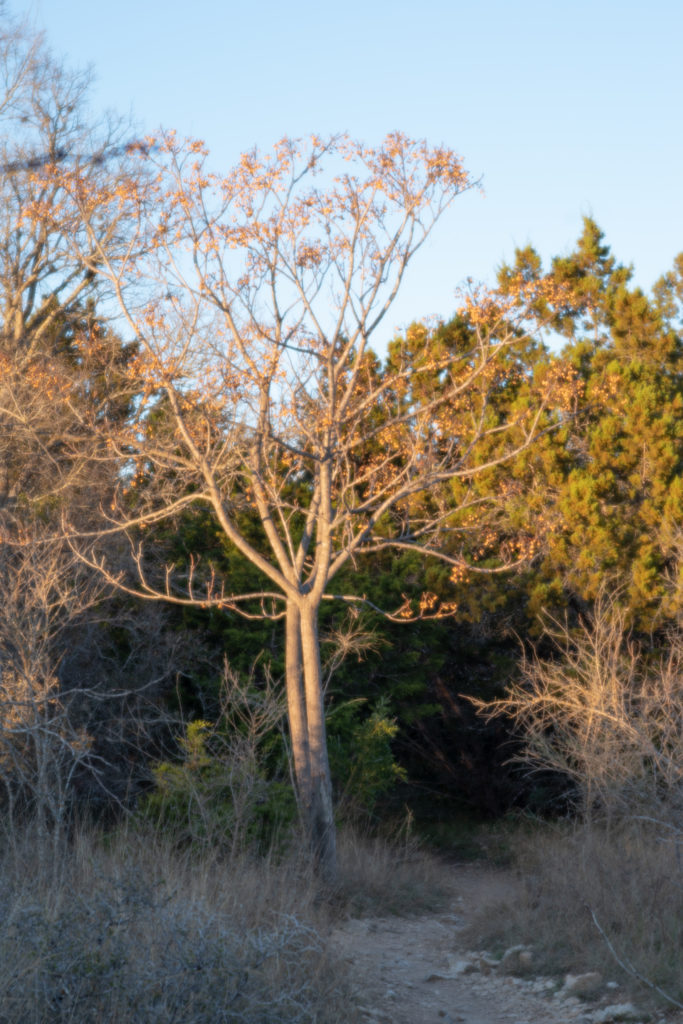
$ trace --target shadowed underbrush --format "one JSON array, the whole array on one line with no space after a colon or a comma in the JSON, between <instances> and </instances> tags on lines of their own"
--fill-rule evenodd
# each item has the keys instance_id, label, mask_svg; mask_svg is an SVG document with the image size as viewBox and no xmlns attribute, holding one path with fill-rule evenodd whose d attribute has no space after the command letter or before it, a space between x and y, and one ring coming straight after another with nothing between
<instances>
[{"instance_id":1,"label":"shadowed underbrush","mask_svg":"<svg viewBox=\"0 0 683 1024\"><path fill-rule=\"evenodd\" d=\"M30 831L0 854L0 1024L130 1024L214 1024L238 1022L245 1024L352 1024L357 1018L346 967L328 953L325 937L336 918L349 914L411 913L436 907L445 886L445 868L407 839L391 842L344 833L340 837L340 878L334 890L322 890L299 846L291 853L268 857L182 848L152 830L137 829L106 837L82 831L48 866L38 859Z\"/></svg>"},{"instance_id":2,"label":"shadowed underbrush","mask_svg":"<svg viewBox=\"0 0 683 1024\"><path fill-rule=\"evenodd\" d=\"M6 856L0 867L0 1021L4 1024L154 1022L276 1024L280 1022L344 1022L354 1020L345 974L326 953L324 941L325 907L318 902L311 874L297 861L233 860L229 867L209 854L184 856L156 837L127 834L106 843L89 835L80 835L49 872L38 872L28 837L21 858Z\"/></svg>"}]
</instances>

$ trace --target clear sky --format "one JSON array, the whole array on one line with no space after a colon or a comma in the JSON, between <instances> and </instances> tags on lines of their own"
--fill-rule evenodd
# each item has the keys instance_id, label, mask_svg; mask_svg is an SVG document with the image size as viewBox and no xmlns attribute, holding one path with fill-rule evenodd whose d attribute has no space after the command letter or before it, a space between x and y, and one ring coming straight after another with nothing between
<instances>
[{"instance_id":1,"label":"clear sky","mask_svg":"<svg viewBox=\"0 0 683 1024\"><path fill-rule=\"evenodd\" d=\"M468 276L489 281L497 265L518 247L532 242L545 258L568 251L587 213L597 220L620 261L633 264L637 282L647 289L683 248L683 3L679 0L573 0L486 0L464 3L459 0L350 0L332 5L321 0L256 0L252 4L214 0L9 0L10 9L44 31L54 51L73 66L91 65L96 73L93 106L132 114L144 131L164 126L206 141L216 170L227 170L245 148L270 146L279 136L346 131L372 145L394 128L456 149L473 175L483 175L485 197L473 192L458 199L415 260L386 331L427 315L447 317L455 310L454 288Z\"/></svg>"}]
</instances>

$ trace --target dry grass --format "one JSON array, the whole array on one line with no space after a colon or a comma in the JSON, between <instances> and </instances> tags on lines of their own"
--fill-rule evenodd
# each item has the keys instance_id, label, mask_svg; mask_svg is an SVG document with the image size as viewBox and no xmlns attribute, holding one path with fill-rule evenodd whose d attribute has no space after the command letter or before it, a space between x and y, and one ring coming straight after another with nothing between
<instances>
[{"instance_id":1,"label":"dry grass","mask_svg":"<svg viewBox=\"0 0 683 1024\"><path fill-rule=\"evenodd\" d=\"M215 857L183 856L156 837L127 834L104 843L89 835L79 836L49 874L37 872L28 836L20 859L5 857L0 885L0 1023L5 1024L51 1024L68 1021L77 1024L153 1024L217 1024L221 1022L341 1024L355 1020L343 969L328 957L322 937L325 909L316 899L316 888L308 871L297 861L274 863L245 859L228 867Z\"/></svg>"},{"instance_id":2,"label":"dry grass","mask_svg":"<svg viewBox=\"0 0 683 1024\"><path fill-rule=\"evenodd\" d=\"M0 852L0 1024L173 1024L353 1024L357 1017L345 966L329 956L324 938L338 914L380 914L424 911L437 907L447 885L447 869L406 837L389 842L348 833L340 835L340 881L334 891L322 890L301 852L269 858L250 856L232 857L190 848L185 853L158 833L136 830L105 838L86 832L77 835L48 868L38 858L30 831Z\"/></svg>"},{"instance_id":3,"label":"dry grass","mask_svg":"<svg viewBox=\"0 0 683 1024\"><path fill-rule=\"evenodd\" d=\"M591 826L549 827L521 833L510 842L521 882L510 902L487 908L486 916L474 922L467 940L475 947L500 952L507 946L522 942L533 946L539 973L558 974L596 969L635 989L636 981L620 969L593 921L593 914L621 959L629 962L648 981L659 986L678 1002L683 1001L683 838L645 821L610 830Z\"/></svg>"},{"instance_id":4,"label":"dry grass","mask_svg":"<svg viewBox=\"0 0 683 1024\"><path fill-rule=\"evenodd\" d=\"M447 891L452 886L449 869L443 862L423 848L411 835L400 835L390 839L365 835L347 829L340 835L338 845L339 867L339 883L335 901L347 912L357 916L424 913L442 908Z\"/></svg>"}]
</instances>

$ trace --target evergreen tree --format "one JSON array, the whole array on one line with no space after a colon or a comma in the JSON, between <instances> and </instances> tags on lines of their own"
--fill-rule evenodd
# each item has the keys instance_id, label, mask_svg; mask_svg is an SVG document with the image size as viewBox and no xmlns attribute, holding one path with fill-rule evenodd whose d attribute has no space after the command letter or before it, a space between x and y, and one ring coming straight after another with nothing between
<instances>
[{"instance_id":1,"label":"evergreen tree","mask_svg":"<svg viewBox=\"0 0 683 1024\"><path fill-rule=\"evenodd\" d=\"M651 297L631 285L631 270L617 263L594 222L587 219L574 253L552 261L552 273L557 281L568 288L569 300L555 311L554 328L568 338L562 357L570 362L581 382L581 399L553 471L542 492L547 508L544 554L532 592L533 611L554 603L550 595L561 587L566 597L592 603L606 582L618 588L631 621L648 630L680 611L681 594L671 590L670 575L676 572L676 542L683 519L683 340L674 323L675 275L663 280Z\"/></svg>"}]
</instances>

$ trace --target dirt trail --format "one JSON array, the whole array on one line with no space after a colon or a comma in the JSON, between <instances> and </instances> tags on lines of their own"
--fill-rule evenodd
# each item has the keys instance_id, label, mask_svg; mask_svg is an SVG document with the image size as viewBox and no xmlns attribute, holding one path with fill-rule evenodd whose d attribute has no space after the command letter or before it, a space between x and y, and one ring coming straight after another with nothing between
<instances>
[{"instance_id":1,"label":"dirt trail","mask_svg":"<svg viewBox=\"0 0 683 1024\"><path fill-rule=\"evenodd\" d=\"M602 1001L590 1003L556 996L557 983L545 978L502 976L495 972L458 974L458 966L469 952L460 934L475 912L510 897L516 880L508 873L474 866L455 866L453 894L441 914L412 918L350 919L335 928L330 941L337 954L347 960L362 1009L360 1018L368 1024L551 1024L592 1024L605 1005L629 1002L625 993L619 988L607 990ZM644 1013L630 1018L632 1022L649 1020L669 1024L683 1024L683 1017L648 1016Z\"/></svg>"}]
</instances>

